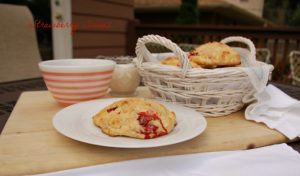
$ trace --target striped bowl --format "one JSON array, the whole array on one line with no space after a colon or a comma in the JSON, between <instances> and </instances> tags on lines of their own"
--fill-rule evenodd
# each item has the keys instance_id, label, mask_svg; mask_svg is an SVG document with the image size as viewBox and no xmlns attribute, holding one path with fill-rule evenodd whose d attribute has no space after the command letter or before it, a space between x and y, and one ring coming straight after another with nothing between
<instances>
[{"instance_id":1,"label":"striped bowl","mask_svg":"<svg viewBox=\"0 0 300 176\"><path fill-rule=\"evenodd\" d=\"M110 60L96 59L59 59L55 60L43 61L39 63L39 67L42 73L45 82L48 89L52 94L55 99L60 103L64 105L69 105L80 102L100 98L106 95L111 81L114 68L116 64L115 62Z\"/></svg>"}]
</instances>

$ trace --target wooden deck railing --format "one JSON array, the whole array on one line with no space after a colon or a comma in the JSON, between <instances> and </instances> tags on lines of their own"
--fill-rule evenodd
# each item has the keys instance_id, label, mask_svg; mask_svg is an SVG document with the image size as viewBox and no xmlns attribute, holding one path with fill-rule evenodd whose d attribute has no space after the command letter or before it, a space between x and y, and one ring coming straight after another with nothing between
<instances>
[{"instance_id":1,"label":"wooden deck railing","mask_svg":"<svg viewBox=\"0 0 300 176\"><path fill-rule=\"evenodd\" d=\"M135 32L138 37L148 34L156 34L164 36L168 38L177 43L199 43L197 44L205 43L211 41L218 41L228 36L243 36L251 39L254 43L257 48L268 48L271 52L271 61L275 68L273 75L276 80L286 82L287 76L289 73L289 61L288 56L290 51L295 50L300 50L300 28L270 28L247 26L216 26L182 25L153 25L139 24L135 26Z\"/></svg>"}]
</instances>

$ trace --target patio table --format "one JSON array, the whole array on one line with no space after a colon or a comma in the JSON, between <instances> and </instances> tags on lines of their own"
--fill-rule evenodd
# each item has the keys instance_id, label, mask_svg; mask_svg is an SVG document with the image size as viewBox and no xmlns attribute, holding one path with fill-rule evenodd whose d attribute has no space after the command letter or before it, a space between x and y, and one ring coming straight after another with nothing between
<instances>
[{"instance_id":1,"label":"patio table","mask_svg":"<svg viewBox=\"0 0 300 176\"><path fill-rule=\"evenodd\" d=\"M285 137L277 131L269 129L265 125L245 120L244 117L244 110L232 114L227 116L216 118L207 118L208 126L204 133L191 140L177 144L166 146L153 148L139 149L130 149L112 148L92 145L76 141L66 137L57 132L52 125L52 118L58 111L64 108L56 102L48 91L33 91L23 92L17 102L4 128L0 137L0 175L25 175L49 172L99 164L120 161L142 158L173 155L214 151L235 150L239 150L248 149L280 143L291 142ZM299 100L300 88L291 86L285 87L279 83L275 85L284 90L290 90ZM149 90L145 87L139 87L137 91L137 96L151 98ZM293 142L291 144L296 150L300 151L300 142ZM106 98L110 98L109 94Z\"/></svg>"}]
</instances>

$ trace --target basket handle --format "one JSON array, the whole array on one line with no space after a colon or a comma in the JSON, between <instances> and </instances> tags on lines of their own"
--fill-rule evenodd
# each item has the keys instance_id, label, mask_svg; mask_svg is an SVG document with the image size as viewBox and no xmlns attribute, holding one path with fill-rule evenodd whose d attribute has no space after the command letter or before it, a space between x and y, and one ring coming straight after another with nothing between
<instances>
[{"instance_id":1,"label":"basket handle","mask_svg":"<svg viewBox=\"0 0 300 176\"><path fill-rule=\"evenodd\" d=\"M143 63L144 59L147 61L153 61L151 54L147 48L146 48L145 44L150 43L156 43L164 46L174 52L177 57L178 55L179 61L180 59L182 69L181 71L184 77L190 67L189 61L187 57L187 54L178 47L177 44L174 43L170 40L164 37L157 35L147 35L140 38L138 39L135 51L137 56L137 64L141 65Z\"/></svg>"},{"instance_id":2,"label":"basket handle","mask_svg":"<svg viewBox=\"0 0 300 176\"><path fill-rule=\"evenodd\" d=\"M250 63L246 64L247 65L251 65L255 64L256 60L256 50L254 45L252 41L251 40L244 37L236 36L231 36L233 37L228 37L221 40L220 42L223 43L228 44L226 43L234 42L238 42L243 43L247 45L250 52L250 57L248 61L246 61Z\"/></svg>"}]
</instances>

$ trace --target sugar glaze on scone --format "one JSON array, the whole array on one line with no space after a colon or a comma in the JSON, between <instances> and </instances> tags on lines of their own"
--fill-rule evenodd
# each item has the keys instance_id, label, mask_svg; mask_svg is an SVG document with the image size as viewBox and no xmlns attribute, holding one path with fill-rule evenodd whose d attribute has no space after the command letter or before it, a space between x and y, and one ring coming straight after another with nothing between
<instances>
[{"instance_id":1,"label":"sugar glaze on scone","mask_svg":"<svg viewBox=\"0 0 300 176\"><path fill-rule=\"evenodd\" d=\"M93 117L93 121L95 125L101 128L102 132L110 136L125 136L142 139L148 139L157 137L165 135L172 131L176 124L176 118L175 113L170 111L163 105L159 103L154 101L141 98L128 98L113 103L103 109L97 114Z\"/></svg>"}]
</instances>

